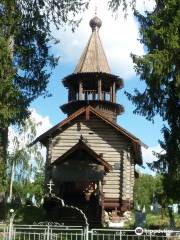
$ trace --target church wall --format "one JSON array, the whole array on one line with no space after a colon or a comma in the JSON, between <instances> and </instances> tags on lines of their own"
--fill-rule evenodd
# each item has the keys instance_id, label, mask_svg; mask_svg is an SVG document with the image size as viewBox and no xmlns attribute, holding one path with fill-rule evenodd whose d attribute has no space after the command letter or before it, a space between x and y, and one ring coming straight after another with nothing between
<instances>
[{"instance_id":1,"label":"church wall","mask_svg":"<svg viewBox=\"0 0 180 240\"><path fill-rule=\"evenodd\" d=\"M117 117L117 113L113 110L115 109L109 108L106 106L102 107L104 106L100 106L98 105L95 109L101 112L101 114L107 118L108 119L112 121L116 122Z\"/></svg>"},{"instance_id":2,"label":"church wall","mask_svg":"<svg viewBox=\"0 0 180 240\"><path fill-rule=\"evenodd\" d=\"M105 201L109 199L120 199L126 201L128 200L133 201L134 171L134 161L132 157L133 156L130 141L123 135L119 133L114 129L110 126L104 123L101 119L91 116L90 120L81 119L77 120L69 125L67 129L55 136L52 140L51 163L55 160L76 144L82 135L85 140L87 140L87 145L97 153L102 155L103 159L107 161L113 168L104 178L103 185L103 189Z\"/></svg>"}]
</instances>

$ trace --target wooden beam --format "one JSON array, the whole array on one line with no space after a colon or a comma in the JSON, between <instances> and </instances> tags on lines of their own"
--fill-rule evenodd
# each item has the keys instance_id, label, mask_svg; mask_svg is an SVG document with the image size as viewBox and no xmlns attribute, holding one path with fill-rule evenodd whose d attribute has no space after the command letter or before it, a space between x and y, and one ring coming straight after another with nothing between
<instances>
[{"instance_id":1,"label":"wooden beam","mask_svg":"<svg viewBox=\"0 0 180 240\"><path fill-rule=\"evenodd\" d=\"M69 88L68 93L68 101L69 103L72 99L72 92L71 88Z\"/></svg>"},{"instance_id":2,"label":"wooden beam","mask_svg":"<svg viewBox=\"0 0 180 240\"><path fill-rule=\"evenodd\" d=\"M101 100L102 100L102 80L100 79L98 79L98 99Z\"/></svg>"},{"instance_id":3,"label":"wooden beam","mask_svg":"<svg viewBox=\"0 0 180 240\"><path fill-rule=\"evenodd\" d=\"M116 100L116 84L114 80L112 88L112 102L114 102L115 104Z\"/></svg>"},{"instance_id":4,"label":"wooden beam","mask_svg":"<svg viewBox=\"0 0 180 240\"><path fill-rule=\"evenodd\" d=\"M103 185L100 180L99 182L100 193L101 199L101 205L100 203L101 209L101 224L104 224L105 220L105 215L104 200Z\"/></svg>"},{"instance_id":5,"label":"wooden beam","mask_svg":"<svg viewBox=\"0 0 180 240\"><path fill-rule=\"evenodd\" d=\"M111 85L110 88L110 101L113 102L113 92L114 94L113 89L113 85Z\"/></svg>"},{"instance_id":6,"label":"wooden beam","mask_svg":"<svg viewBox=\"0 0 180 240\"><path fill-rule=\"evenodd\" d=\"M74 90L72 87L71 89L71 100L77 100L76 94L77 92L77 90Z\"/></svg>"},{"instance_id":7,"label":"wooden beam","mask_svg":"<svg viewBox=\"0 0 180 240\"><path fill-rule=\"evenodd\" d=\"M90 112L89 108L90 107L86 108L86 120L89 120L90 118Z\"/></svg>"},{"instance_id":8,"label":"wooden beam","mask_svg":"<svg viewBox=\"0 0 180 240\"><path fill-rule=\"evenodd\" d=\"M79 100L83 100L82 96L83 92L83 85L81 79L79 82Z\"/></svg>"}]
</instances>

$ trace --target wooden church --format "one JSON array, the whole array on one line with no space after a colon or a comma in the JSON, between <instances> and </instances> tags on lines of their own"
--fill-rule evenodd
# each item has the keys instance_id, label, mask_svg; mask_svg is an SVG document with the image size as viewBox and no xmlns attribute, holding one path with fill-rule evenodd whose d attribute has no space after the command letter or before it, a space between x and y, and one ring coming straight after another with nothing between
<instances>
[{"instance_id":1,"label":"wooden church","mask_svg":"<svg viewBox=\"0 0 180 240\"><path fill-rule=\"evenodd\" d=\"M105 222L108 215L112 221L117 222L124 212L133 209L133 191L135 176L135 164L142 164L142 160L141 147L143 144L139 139L117 124L117 116L124 112L123 106L116 102L116 97L117 91L123 87L123 80L117 76L112 74L99 36L99 32L102 22L96 15L90 22L90 26L92 29L92 34L73 73L63 79L63 84L68 90L68 102L61 106L61 110L68 115L66 119L56 125L35 140L43 144L47 148L46 171L46 182L52 179L55 185L55 192L59 197L63 198L65 203L78 207L84 211L87 216L90 223L94 221L101 223Z\"/></svg>"}]
</instances>

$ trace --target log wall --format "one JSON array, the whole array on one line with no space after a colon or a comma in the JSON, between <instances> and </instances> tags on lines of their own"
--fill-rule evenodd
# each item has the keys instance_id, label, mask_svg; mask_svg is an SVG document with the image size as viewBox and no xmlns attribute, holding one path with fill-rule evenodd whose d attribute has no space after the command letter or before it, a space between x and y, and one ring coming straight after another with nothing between
<instances>
[{"instance_id":1,"label":"log wall","mask_svg":"<svg viewBox=\"0 0 180 240\"><path fill-rule=\"evenodd\" d=\"M49 153L52 156L48 156L47 159L51 158L51 163L67 151L77 143L82 135L87 143L87 145L97 153L102 155L103 159L111 165L113 169L104 177L103 184L103 190L105 201L108 199L119 199L133 201L134 171L134 162L131 143L126 137L100 119L92 115L89 120L81 119L77 119L73 122L64 130L57 135L53 137L51 145L52 149Z\"/></svg>"}]
</instances>

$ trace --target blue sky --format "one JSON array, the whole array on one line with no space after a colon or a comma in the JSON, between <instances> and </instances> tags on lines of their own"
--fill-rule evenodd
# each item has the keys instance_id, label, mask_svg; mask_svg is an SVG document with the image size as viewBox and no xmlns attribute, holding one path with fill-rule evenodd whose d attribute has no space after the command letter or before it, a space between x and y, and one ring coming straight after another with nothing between
<instances>
[{"instance_id":1,"label":"blue sky","mask_svg":"<svg viewBox=\"0 0 180 240\"><path fill-rule=\"evenodd\" d=\"M125 87L117 93L117 102L123 105L125 109L125 113L118 117L118 124L120 125L138 137L149 146L149 150L143 150L143 155L146 162L153 160L152 151L153 150L161 151L158 145L158 139L161 139L161 130L163 123L159 117L155 118L154 124L148 121L144 117L138 116L133 114L134 107L124 94L124 91L133 92L134 88L142 89L145 87L144 83L140 82L133 69L133 64L129 53L134 53L140 55L144 54L144 48L138 41L138 24L129 10L128 18L124 20L124 14L120 11L119 11L117 20L113 17L111 12L107 10L105 3L107 1L97 1L93 0L88 11L82 14L82 21L78 29L73 34L70 29L71 28L66 27L66 32L62 29L57 32L52 25L52 31L56 38L60 40L60 45L51 48L55 55L60 56L60 60L59 64L53 72L48 85L48 90L52 95L52 97L46 98L39 98L30 105L43 120L45 117L49 119L49 124L46 125L48 129L50 125L54 125L66 117L58 107L67 102L67 91L63 86L61 82L63 78L73 72L83 50L90 36L91 32L89 25L89 21L94 15L95 4L98 7L97 14L101 19L103 24L100 30L100 37L113 74L118 75L123 78ZM144 6L141 0L137 1L137 2L139 10L143 12L145 8L151 9L154 4L151 0L148 5ZM47 129L45 125L43 129Z\"/></svg>"}]
</instances>

